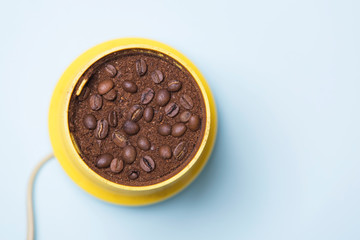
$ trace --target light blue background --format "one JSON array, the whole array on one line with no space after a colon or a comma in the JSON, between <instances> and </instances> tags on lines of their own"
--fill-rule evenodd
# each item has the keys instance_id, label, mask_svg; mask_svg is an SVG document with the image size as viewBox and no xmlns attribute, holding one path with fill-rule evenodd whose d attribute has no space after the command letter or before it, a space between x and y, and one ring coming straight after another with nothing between
<instances>
[{"instance_id":1,"label":"light blue background","mask_svg":"<svg viewBox=\"0 0 360 240\"><path fill-rule=\"evenodd\" d=\"M215 149L209 163L196 181L180 194L165 202L148 207L130 208L107 204L85 193L70 180L55 160L49 162L38 176L35 192L38 239L196 239L295 239L360 239L360 115L359 111L360 71L360 1L283 0L267 1L151 1L35 1L1 1L0 12L0 116L0 160L0 239L24 239L26 230L25 190L28 177L35 164L51 150L47 127L48 106L55 84L68 65L80 54L96 44L115 38L132 36L147 37L167 43L187 55L200 69L210 84L217 102L219 118L219 132Z\"/></svg>"}]
</instances>

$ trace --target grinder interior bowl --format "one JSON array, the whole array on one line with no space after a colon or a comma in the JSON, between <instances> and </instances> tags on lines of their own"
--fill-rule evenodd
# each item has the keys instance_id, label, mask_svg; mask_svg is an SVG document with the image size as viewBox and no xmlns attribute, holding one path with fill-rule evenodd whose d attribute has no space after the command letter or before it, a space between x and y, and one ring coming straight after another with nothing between
<instances>
[{"instance_id":1,"label":"grinder interior bowl","mask_svg":"<svg viewBox=\"0 0 360 240\"><path fill-rule=\"evenodd\" d=\"M109 54L96 62L81 76L71 97L68 114L69 118L69 128L75 144L81 149L80 155L87 165L95 172L101 176L113 182L125 185L134 186L152 185L163 181L173 176L183 169L195 155L203 137L206 124L205 104L199 88L192 76L183 66L167 55L147 49L126 49ZM119 159L121 171L115 173L107 166L97 167L97 159L102 154L108 154ZM134 119L133 123L139 130L133 134L125 133L124 125L126 121ZM147 171L140 164L145 155L153 161L153 169ZM159 154L160 146L169 147L172 155L164 158ZM109 92L111 91L111 98L107 98L106 93L100 94L98 88L105 82ZM145 73L141 75L137 72L136 64L141 59L146 69ZM138 138L143 138L149 145L149 149L138 147ZM125 149L132 150L133 158L123 157L125 145L129 145ZM136 88L136 92L130 92L124 87L123 83L130 83ZM166 114L166 109L171 110L170 106L176 106L177 112L171 116ZM159 127L164 127L168 130L174 130L173 134L165 132L159 133ZM145 120L145 109L152 110L151 117ZM84 119L91 119L91 125L84 126ZM153 78L154 74L161 74L163 79ZM121 141L114 142L113 137L115 133ZM136 177L132 180L127 176L135 172ZM181 120L181 114L186 114L189 119ZM146 95L151 97L146 102L141 98ZM114 117L110 126L109 113ZM95 102L90 100L95 98L99 100ZM102 136L96 135L101 130ZM179 129L184 132L177 134ZM136 117L130 115L136 113ZM175 149L178 149L175 155ZM111 72L107 71L111 68Z\"/></svg>"}]
</instances>

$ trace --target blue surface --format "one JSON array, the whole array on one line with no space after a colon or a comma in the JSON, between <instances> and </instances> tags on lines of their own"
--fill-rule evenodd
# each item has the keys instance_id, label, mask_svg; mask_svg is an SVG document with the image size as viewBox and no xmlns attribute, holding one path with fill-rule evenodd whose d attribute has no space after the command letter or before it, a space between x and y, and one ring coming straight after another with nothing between
<instances>
[{"instance_id":1,"label":"blue surface","mask_svg":"<svg viewBox=\"0 0 360 240\"><path fill-rule=\"evenodd\" d=\"M47 127L47 114L50 97L57 81L68 65L80 54L96 44L115 38L131 36L147 37L167 43L187 55L202 71L212 88L217 101L219 117L219 132L216 147L208 165L200 176L189 188L170 200L149 207L131 208L112 205L100 201L85 193L70 180L56 161L49 162L38 176L35 193L37 230L37 239L196 239L277 239L360 239L360 127L359 98L360 84L360 1L280 1L246 1L220 2L170 1L166 2L142 1L44 1L32 1L2 1L0 9L0 87L1 129L0 146L1 152L0 181L0 239L24 239L26 228L25 193L27 180L32 169L41 158L51 151Z\"/></svg>"}]
</instances>

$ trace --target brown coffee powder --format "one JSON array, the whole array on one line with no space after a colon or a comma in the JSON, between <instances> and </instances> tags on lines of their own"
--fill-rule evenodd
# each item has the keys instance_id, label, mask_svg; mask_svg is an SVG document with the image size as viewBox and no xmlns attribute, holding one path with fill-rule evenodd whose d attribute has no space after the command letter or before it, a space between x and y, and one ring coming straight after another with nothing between
<instances>
[{"instance_id":1,"label":"brown coffee powder","mask_svg":"<svg viewBox=\"0 0 360 240\"><path fill-rule=\"evenodd\" d=\"M193 158L199 147L204 134L205 124L205 105L199 87L189 72L172 58L154 51L139 49L133 49L115 52L104 57L96 62L86 70L79 80L71 97L68 111L69 128L81 156L84 161L94 172L107 179L116 183L133 186L151 185L165 180L173 176L183 169ZM86 85L82 87L82 82L87 79ZM76 95L81 86L81 94Z\"/></svg>"}]
</instances>

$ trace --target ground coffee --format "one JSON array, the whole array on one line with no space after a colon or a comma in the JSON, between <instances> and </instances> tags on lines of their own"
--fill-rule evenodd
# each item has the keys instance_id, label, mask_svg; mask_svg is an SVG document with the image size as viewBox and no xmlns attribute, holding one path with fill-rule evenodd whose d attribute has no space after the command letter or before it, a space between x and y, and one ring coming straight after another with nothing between
<instances>
[{"instance_id":1,"label":"ground coffee","mask_svg":"<svg viewBox=\"0 0 360 240\"><path fill-rule=\"evenodd\" d=\"M126 185L137 186L151 185L165 180L173 176L184 168L191 160L197 152L204 134L206 117L204 102L199 87L189 72L175 60L158 52L142 49L131 49L111 53L96 62L86 70L79 80L71 97L68 111L69 130L83 160L91 169L101 176L113 182Z\"/></svg>"}]
</instances>

